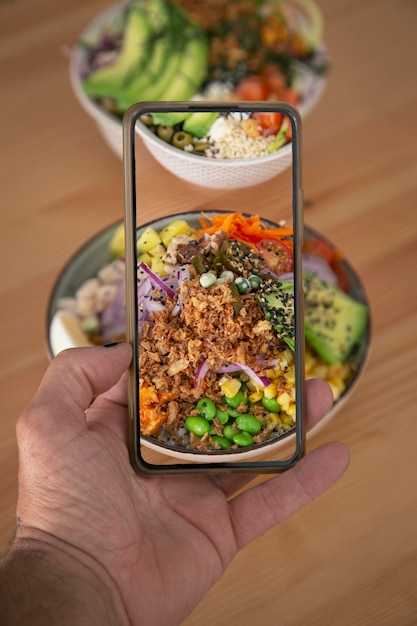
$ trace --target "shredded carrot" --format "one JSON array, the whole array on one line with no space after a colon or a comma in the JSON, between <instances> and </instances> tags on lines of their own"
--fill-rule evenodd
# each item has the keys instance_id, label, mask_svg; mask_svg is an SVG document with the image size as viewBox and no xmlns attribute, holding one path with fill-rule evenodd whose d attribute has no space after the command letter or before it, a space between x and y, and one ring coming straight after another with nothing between
<instances>
[{"instance_id":1,"label":"shredded carrot","mask_svg":"<svg viewBox=\"0 0 417 626\"><path fill-rule=\"evenodd\" d=\"M293 229L285 227L268 228L262 223L259 215L246 217L241 214L236 212L227 214L218 214L213 217L205 216L199 220L203 228L195 233L197 236L206 233L211 235L220 230L226 232L231 239L237 239L252 246L265 239L283 240L288 247L292 249L292 241Z\"/></svg>"}]
</instances>

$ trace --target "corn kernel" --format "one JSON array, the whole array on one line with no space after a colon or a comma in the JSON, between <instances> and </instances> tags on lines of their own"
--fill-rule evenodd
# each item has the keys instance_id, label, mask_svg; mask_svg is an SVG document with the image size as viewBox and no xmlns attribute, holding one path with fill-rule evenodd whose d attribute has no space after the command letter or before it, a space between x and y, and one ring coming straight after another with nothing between
<instances>
[{"instance_id":1,"label":"corn kernel","mask_svg":"<svg viewBox=\"0 0 417 626\"><path fill-rule=\"evenodd\" d=\"M288 408L291 399L289 394L285 391L286 392L282 392L277 396L277 400L281 407L284 411Z\"/></svg>"},{"instance_id":2,"label":"corn kernel","mask_svg":"<svg viewBox=\"0 0 417 626\"><path fill-rule=\"evenodd\" d=\"M306 351L305 356L305 366L306 372L310 373L313 369L317 361L316 360L312 354Z\"/></svg>"},{"instance_id":3,"label":"corn kernel","mask_svg":"<svg viewBox=\"0 0 417 626\"><path fill-rule=\"evenodd\" d=\"M263 394L262 392L258 391L254 391L254 392L248 395L249 402L251 403L255 403L261 400L262 400Z\"/></svg>"},{"instance_id":4,"label":"corn kernel","mask_svg":"<svg viewBox=\"0 0 417 626\"><path fill-rule=\"evenodd\" d=\"M294 422L293 418L285 413L281 412L280 417L281 421L283 424L284 425L292 427L294 424Z\"/></svg>"},{"instance_id":5,"label":"corn kernel","mask_svg":"<svg viewBox=\"0 0 417 626\"><path fill-rule=\"evenodd\" d=\"M240 380L236 378L231 378L233 379L228 379L222 386L221 384L221 389L223 393L226 397L230 398L234 397L239 390L241 386L241 382Z\"/></svg>"},{"instance_id":6,"label":"corn kernel","mask_svg":"<svg viewBox=\"0 0 417 626\"><path fill-rule=\"evenodd\" d=\"M293 369L291 369L284 374L285 383L293 385L295 382L295 370Z\"/></svg>"},{"instance_id":7,"label":"corn kernel","mask_svg":"<svg viewBox=\"0 0 417 626\"><path fill-rule=\"evenodd\" d=\"M275 398L277 395L277 387L275 383L271 383L271 384L264 388L264 397L267 398Z\"/></svg>"},{"instance_id":8,"label":"corn kernel","mask_svg":"<svg viewBox=\"0 0 417 626\"><path fill-rule=\"evenodd\" d=\"M277 413L271 413L273 412L267 414L267 421L268 427L272 430L277 426L282 424L280 417Z\"/></svg>"},{"instance_id":9,"label":"corn kernel","mask_svg":"<svg viewBox=\"0 0 417 626\"><path fill-rule=\"evenodd\" d=\"M315 377L320 378L325 380L327 376L327 373L328 369L326 365L322 364L317 364L313 369L313 373Z\"/></svg>"},{"instance_id":10,"label":"corn kernel","mask_svg":"<svg viewBox=\"0 0 417 626\"><path fill-rule=\"evenodd\" d=\"M272 379L276 378L279 374L279 373L276 368L267 369L265 373L268 378Z\"/></svg>"},{"instance_id":11,"label":"corn kernel","mask_svg":"<svg viewBox=\"0 0 417 626\"><path fill-rule=\"evenodd\" d=\"M294 422L296 415L296 407L295 403L292 402L289 406L285 413L290 416L293 420Z\"/></svg>"}]
</instances>

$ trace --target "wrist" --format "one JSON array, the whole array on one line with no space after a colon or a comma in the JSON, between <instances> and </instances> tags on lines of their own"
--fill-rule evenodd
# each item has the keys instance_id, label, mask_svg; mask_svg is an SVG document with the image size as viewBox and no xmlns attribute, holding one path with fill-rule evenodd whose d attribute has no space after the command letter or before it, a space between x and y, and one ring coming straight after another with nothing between
<instances>
[{"instance_id":1,"label":"wrist","mask_svg":"<svg viewBox=\"0 0 417 626\"><path fill-rule=\"evenodd\" d=\"M0 612L5 626L12 626L30 621L33 626L60 625L119 626L130 624L116 586L109 575L87 556L75 554L71 546L58 546L54 540L38 537L16 539L12 544L0 563Z\"/></svg>"}]
</instances>

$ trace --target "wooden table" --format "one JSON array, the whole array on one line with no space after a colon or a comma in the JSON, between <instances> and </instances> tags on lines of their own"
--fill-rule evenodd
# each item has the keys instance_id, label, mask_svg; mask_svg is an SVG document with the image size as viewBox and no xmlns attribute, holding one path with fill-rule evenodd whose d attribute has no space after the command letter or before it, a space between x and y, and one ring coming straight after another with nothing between
<instances>
[{"instance_id":1,"label":"wooden table","mask_svg":"<svg viewBox=\"0 0 417 626\"><path fill-rule=\"evenodd\" d=\"M225 575L186 621L186 626L225 625L346 626L409 626L417 624L417 524L416 453L417 359L416 278L417 242L416 40L417 4L411 0L319 0L326 22L326 38L332 61L329 85L321 101L304 125L304 185L307 224L325 233L340 246L360 274L371 300L373 323L373 346L367 369L352 398L328 426L308 441L310 449L328 440L342 440L350 447L352 458L349 472L327 494L241 551ZM122 165L103 142L92 120L81 110L71 90L61 45L72 45L80 29L108 4L103 0L1 0L0 5L0 73L2 77L0 179L1 215L1 329L0 490L1 494L0 543L6 544L13 534L17 463L14 421L33 394L48 362L45 339L45 315L49 292L62 266L84 240L123 215ZM179 182L149 158L144 166L151 181L163 179L176 203ZM188 198L197 206L221 200L223 194L188 185ZM262 186L239 192L245 206L274 193L274 180Z\"/></svg>"}]
</instances>

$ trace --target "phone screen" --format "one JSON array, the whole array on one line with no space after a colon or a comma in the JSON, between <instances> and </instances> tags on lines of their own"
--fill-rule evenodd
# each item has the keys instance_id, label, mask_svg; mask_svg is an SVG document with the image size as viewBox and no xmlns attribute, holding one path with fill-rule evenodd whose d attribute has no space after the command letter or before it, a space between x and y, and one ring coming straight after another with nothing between
<instances>
[{"instance_id":1,"label":"phone screen","mask_svg":"<svg viewBox=\"0 0 417 626\"><path fill-rule=\"evenodd\" d=\"M158 102L133 105L124 118L127 337L135 350L129 377L130 453L134 469L150 473L191 472L277 472L292 466L304 454L304 338L301 252L303 229L300 154L300 118L294 107L281 103ZM274 211L264 216L262 180L274 176Z\"/></svg>"}]
</instances>

